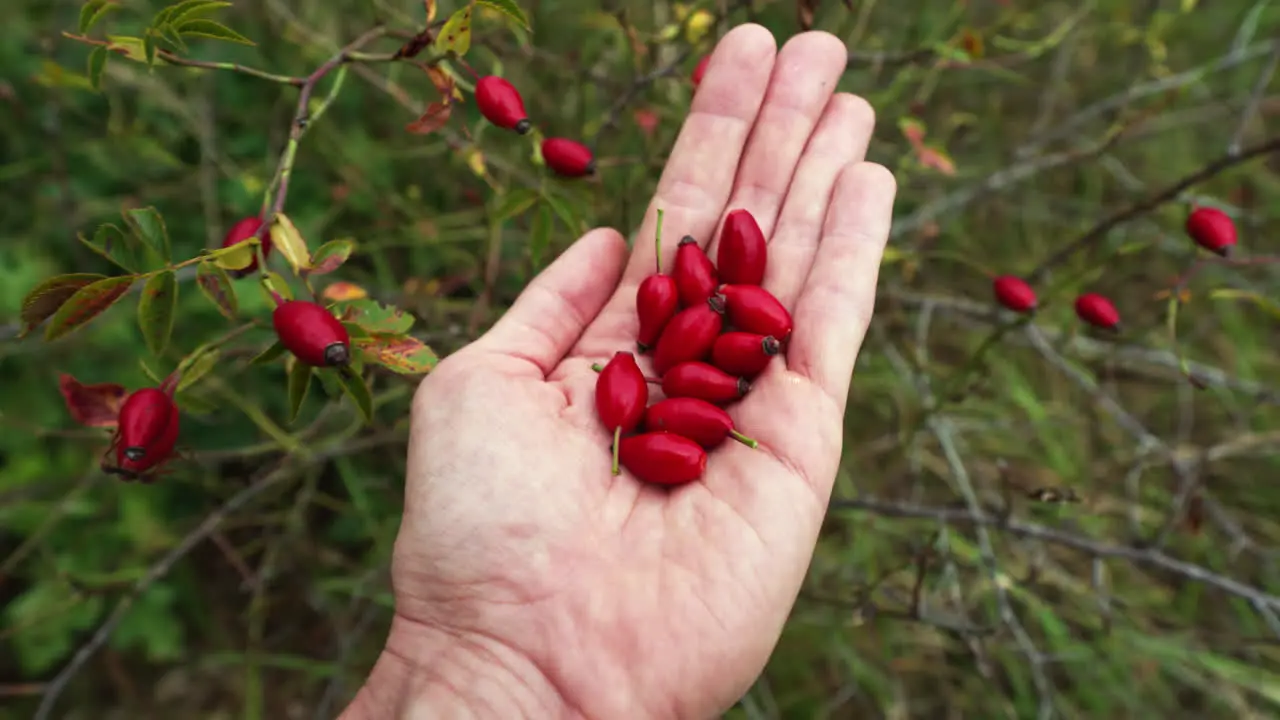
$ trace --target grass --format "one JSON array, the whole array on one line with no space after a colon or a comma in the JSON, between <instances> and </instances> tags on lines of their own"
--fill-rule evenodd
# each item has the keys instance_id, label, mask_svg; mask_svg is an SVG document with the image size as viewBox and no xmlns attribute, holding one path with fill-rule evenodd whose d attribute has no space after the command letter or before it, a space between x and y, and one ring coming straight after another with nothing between
<instances>
[{"instance_id":1,"label":"grass","mask_svg":"<svg viewBox=\"0 0 1280 720\"><path fill-rule=\"evenodd\" d=\"M1170 338L1165 291L1197 258L1180 231L1186 203L1167 204L1120 225L1050 273L1031 332L991 312L988 272L1024 274L1098 222L1221 157L1233 143L1263 141L1280 105L1269 73L1280 10L1271 3L1001 2L819 3L815 24L846 39L853 55L840 89L864 94L879 112L871 158L895 170L900 187L893 241L882 271L877 313L853 382L842 476L805 588L767 671L730 717L1041 718L1270 717L1280 700L1275 621L1228 587L1276 594L1280 361L1275 342L1280 278L1272 265L1211 265L1196 275ZM100 440L72 425L56 391L57 373L133 387L147 380L137 358L148 356L131 313L118 309L58 343L8 339L0 348L4 403L0 413L0 717L29 717L43 688L130 588L224 502L272 471L279 479L233 512L144 592L61 700L68 717L273 717L302 708L332 715L360 683L380 645L391 605L383 571L397 527L404 469L398 457L411 383L375 385L376 427L362 432L355 414L314 392L289 426L282 372L226 364L200 392L212 408L187 431L198 461L148 489L103 481L95 470ZM402 130L434 95L426 76L405 64L353 65L337 101L302 141L287 209L308 238L358 238L362 249L340 275L415 313L427 341L444 355L486 327L540 266L589 226L635 227L689 104L688 72L714 39L702 37L669 75L635 86L681 54L680 6L660 3L523 2L537 31L528 37L481 16L469 61L515 81L544 126L559 134L600 137L601 183L542 183L523 140L485 129L467 104L442 135L412 136ZM106 269L73 239L134 203L159 207L183 256L215 242L236 218L256 211L285 141L295 90L243 74L110 62L102 94L83 87L87 48L59 35L76 27L78 3L20 1L0 7L0 179L0 323L12 323L25 290L53 273ZM224 20L258 45L196 42L192 57L304 75L378 18L411 30L423 11L417 1L238 2ZM1227 207L1240 224L1243 256L1270 254L1280 188L1274 156L1240 164L1195 186L1187 196ZM1126 319L1118 338L1079 330L1071 314L1070 297L1088 288L1109 294ZM224 321L197 293L183 293L174 347L190 350ZM547 193L495 234L486 227L486 197L520 198L521 189ZM783 39L797 32L795 3L757 2L750 15ZM161 5L135 0L106 19L121 34ZM1081 503L1035 504L1026 495L1042 488L1072 489ZM282 469L281 442L306 444L319 458ZM484 148L485 178L463 151L465 126ZM1198 391L1178 372L1179 351L1212 383ZM1134 547L1132 539L1156 534L1173 518L1163 551ZM903 130L907 118L921 123L932 155L914 147ZM1204 518L1193 523L1170 509L1181 494ZM636 125L635 108L657 114L651 135ZM246 310L265 309L266 297L240 290ZM980 56L971 63L945 61L963 47ZM1241 290L1245 298L1213 298L1214 288ZM1188 475L1200 490L1178 493Z\"/></svg>"}]
</instances>

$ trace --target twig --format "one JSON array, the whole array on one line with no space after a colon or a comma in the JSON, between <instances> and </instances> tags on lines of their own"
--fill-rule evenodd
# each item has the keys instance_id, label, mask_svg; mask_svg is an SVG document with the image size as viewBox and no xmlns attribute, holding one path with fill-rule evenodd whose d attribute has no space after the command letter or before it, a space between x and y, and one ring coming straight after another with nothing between
<instances>
[{"instance_id":1,"label":"twig","mask_svg":"<svg viewBox=\"0 0 1280 720\"><path fill-rule=\"evenodd\" d=\"M1061 248L1041 263L1029 276L1033 280L1040 280L1046 272L1069 259L1076 253L1104 239L1110 231L1122 224L1152 211L1178 198L1184 191L1221 173L1254 158L1273 152L1280 151L1280 136L1276 136L1232 154L1224 155L1168 186L1134 204L1120 210L1105 218L1076 239Z\"/></svg>"},{"instance_id":2,"label":"twig","mask_svg":"<svg viewBox=\"0 0 1280 720\"><path fill-rule=\"evenodd\" d=\"M48 685L33 720L47 720L51 715L60 696L66 687L98 650L106 644L114 631L136 602L155 582L169 573L176 564L212 533L235 512L263 493L293 476L293 471L307 466L325 462L335 457L401 441L403 434L396 432L372 436L356 442L344 442L306 456L293 456L284 460L280 465L234 495L207 516L174 547L150 567L132 586L128 594L120 600L108 616Z\"/></svg>"},{"instance_id":3,"label":"twig","mask_svg":"<svg viewBox=\"0 0 1280 720\"><path fill-rule=\"evenodd\" d=\"M986 526L1020 537L1051 543L1081 551L1093 557L1126 559L1134 564L1169 572L1212 587L1260 606L1280 611L1280 598L1194 564L1173 558L1156 549L1114 545L1039 524L1027 522L1014 518L1002 519L992 514L972 511L967 508L921 505L874 498L834 499L829 506L833 510L863 510L885 517L931 519L939 523Z\"/></svg>"}]
</instances>

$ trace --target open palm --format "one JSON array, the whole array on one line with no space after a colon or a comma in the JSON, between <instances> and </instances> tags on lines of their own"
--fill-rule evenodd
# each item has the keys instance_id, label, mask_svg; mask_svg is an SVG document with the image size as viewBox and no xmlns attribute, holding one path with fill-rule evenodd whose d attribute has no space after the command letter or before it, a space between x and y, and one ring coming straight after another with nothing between
<instances>
[{"instance_id":1,"label":"open palm","mask_svg":"<svg viewBox=\"0 0 1280 720\"><path fill-rule=\"evenodd\" d=\"M445 360L422 384L414 402L405 513L392 568L398 612L387 651L499 715L699 718L722 712L748 689L776 643L809 564L839 462L845 401L855 358L873 308L878 265L888 233L895 186L889 171L863 160L875 118L865 100L833 92L848 55L842 42L825 33L800 34L779 50L770 32L755 24L727 33L716 49L630 254L618 232L597 229L580 239L532 283L487 335ZM669 268L679 236L693 235L713 257L721 218L732 208L748 208L770 239L766 286L791 309L796 324L786 359L775 359L744 399L729 409L739 429L760 442L758 450L730 442L711 452L704 480L669 490L610 475L610 436L595 417L593 365L634 347L636 288L655 266L653 239L658 207L664 215L664 267Z\"/></svg>"}]
</instances>

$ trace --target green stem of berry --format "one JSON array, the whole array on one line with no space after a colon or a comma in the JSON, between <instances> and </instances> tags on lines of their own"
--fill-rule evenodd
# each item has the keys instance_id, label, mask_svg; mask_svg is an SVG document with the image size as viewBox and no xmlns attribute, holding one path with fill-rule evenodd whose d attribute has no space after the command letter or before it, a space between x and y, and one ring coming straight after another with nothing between
<instances>
[{"instance_id":1,"label":"green stem of berry","mask_svg":"<svg viewBox=\"0 0 1280 720\"><path fill-rule=\"evenodd\" d=\"M735 430L729 430L729 436L741 443L753 449L758 448L758 443L757 441L742 434Z\"/></svg>"},{"instance_id":2,"label":"green stem of berry","mask_svg":"<svg viewBox=\"0 0 1280 720\"><path fill-rule=\"evenodd\" d=\"M619 450L621 435L621 426L615 427L612 446L612 475L616 476L620 474Z\"/></svg>"},{"instance_id":3,"label":"green stem of berry","mask_svg":"<svg viewBox=\"0 0 1280 720\"><path fill-rule=\"evenodd\" d=\"M602 372L604 368L603 364L598 363L594 363L591 367L592 370L598 373ZM659 379L646 377L645 379L647 383L652 384L661 385L662 381Z\"/></svg>"},{"instance_id":4,"label":"green stem of berry","mask_svg":"<svg viewBox=\"0 0 1280 720\"><path fill-rule=\"evenodd\" d=\"M660 208L656 211L657 218L656 222L655 241L655 255L656 271L658 275L662 274L661 265L662 243L662 230L664 210Z\"/></svg>"}]
</instances>

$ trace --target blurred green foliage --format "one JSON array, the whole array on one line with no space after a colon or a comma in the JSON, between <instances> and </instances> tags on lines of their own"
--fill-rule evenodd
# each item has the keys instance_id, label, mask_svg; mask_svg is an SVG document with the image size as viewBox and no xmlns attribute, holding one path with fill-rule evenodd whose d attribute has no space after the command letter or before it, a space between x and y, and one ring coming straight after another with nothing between
<instances>
[{"instance_id":1,"label":"blurred green foliage","mask_svg":"<svg viewBox=\"0 0 1280 720\"><path fill-rule=\"evenodd\" d=\"M815 25L848 41L851 63L839 89L867 96L880 118L870 158L895 169L900 187L894 239L883 268L878 308L853 387L838 497L873 496L943 508L964 502L944 443L908 432L929 417L917 380L965 391L944 413L981 499L1018 498L1015 517L1116 548L1165 524L1179 479L1164 456L1141 445L1069 371L1084 371L1141 426L1202 469L1198 533L1177 517L1169 554L1267 592L1276 593L1280 359L1275 312L1263 304L1209 296L1216 286L1278 299L1280 278L1272 265L1214 265L1197 274L1178 318L1177 347L1217 380L1198 392L1180 375L1161 295L1197 256L1180 231L1186 204L1172 203L1122 226L1054 274L1035 322L1050 339L1046 354L1012 331L973 361L992 329L988 272L1023 274L1102 218L1217 158L1238 138L1248 145L1271 133L1280 99L1272 89L1280 8L1269 2L902 1L816 4ZM0 5L0 324L0 423L0 717L27 717L41 689L143 575L229 497L282 465L282 447L305 444L314 457L227 520L144 592L61 701L72 717L266 717L302 709L335 715L379 651L391 604L383 572L400 517L403 431L413 383L380 377L373 385L375 421L366 429L353 408L312 392L291 426L283 369L225 363L201 385L206 408L183 427L193 459L152 487L105 480L96 469L104 435L73 425L56 390L59 373L136 388L230 325L204 297L183 287L170 349L151 359L128 302L55 343L13 338L22 295L46 276L114 270L74 239L132 207L154 206L164 215L177 259L216 245L232 222L257 212L286 141L297 90L243 73L107 60L99 93L91 85L90 46L74 41L80 2L21 0ZM544 132L599 141L599 181L549 181L536 165L531 140L495 130L466 101L441 133L413 136L404 129L438 95L424 72L402 63L353 63L336 102L302 139L286 210L311 244L352 237L360 250L335 276L416 314L421 338L444 355L484 329L539 268L589 226L636 226L693 94L686 75L729 25L751 19L785 39L797 32L797 3L758 0L699 36L688 4L537 0L523 3L533 31L479 10L468 62L515 82ZM1037 717L1047 696L1062 717L1265 717L1280 705L1280 669L1272 630L1247 602L1189 577L1118 556L1099 563L1074 549L992 529L997 578L985 570L974 528L836 507L825 530L804 592L768 670L732 717ZM411 33L424 21L418 0L239 1L217 17L255 45L189 38L189 57L303 76L376 22ZM1272 157L1243 164L1193 188L1191 196L1227 208L1238 221L1245 256L1272 253L1280 168ZM1080 337L1068 300L1086 287L1110 294L1126 319L1121 338ZM137 33L163 3L132 0L104 16L90 35ZM1040 487L1072 488L1084 502L1044 507L1021 498ZM266 314L268 298L245 279L236 284L245 315ZM925 547L936 551L923 582L915 572ZM999 614L998 597L1020 620L1020 635ZM915 595L926 599L924 619L909 612Z\"/></svg>"}]
</instances>

